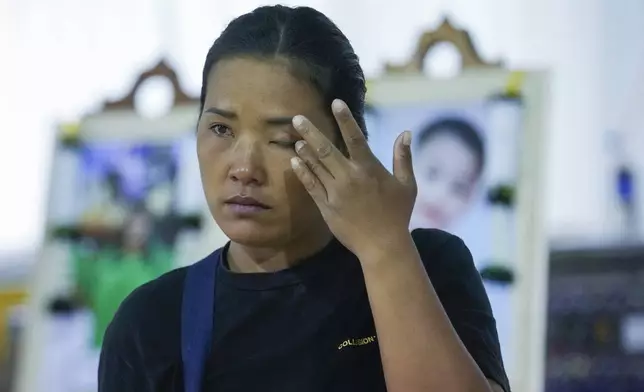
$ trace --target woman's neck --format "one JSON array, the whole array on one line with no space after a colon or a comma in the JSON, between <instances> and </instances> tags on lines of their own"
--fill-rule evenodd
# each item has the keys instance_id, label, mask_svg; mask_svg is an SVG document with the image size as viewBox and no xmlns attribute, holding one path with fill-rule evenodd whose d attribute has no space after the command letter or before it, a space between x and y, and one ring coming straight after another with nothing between
<instances>
[{"instance_id":1,"label":"woman's neck","mask_svg":"<svg viewBox=\"0 0 644 392\"><path fill-rule=\"evenodd\" d=\"M267 247L252 247L243 245L232 241L228 249L227 260L229 269L234 272L245 273L258 273L273 272L289 268L295 265L322 250L331 241L332 235L327 229L324 233L316 233L317 235L295 238L285 246Z\"/></svg>"}]
</instances>

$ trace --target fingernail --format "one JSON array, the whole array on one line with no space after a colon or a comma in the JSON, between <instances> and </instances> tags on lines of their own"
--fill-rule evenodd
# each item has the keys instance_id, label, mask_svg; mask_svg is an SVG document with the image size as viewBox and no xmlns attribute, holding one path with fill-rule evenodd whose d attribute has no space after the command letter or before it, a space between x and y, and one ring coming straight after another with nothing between
<instances>
[{"instance_id":1,"label":"fingernail","mask_svg":"<svg viewBox=\"0 0 644 392\"><path fill-rule=\"evenodd\" d=\"M292 168L295 169L299 168L300 164L300 159L297 157L292 157L290 160Z\"/></svg>"},{"instance_id":2,"label":"fingernail","mask_svg":"<svg viewBox=\"0 0 644 392\"><path fill-rule=\"evenodd\" d=\"M300 115L297 115L293 117L292 122L294 127L301 127L304 123L304 117Z\"/></svg>"},{"instance_id":3,"label":"fingernail","mask_svg":"<svg viewBox=\"0 0 644 392\"><path fill-rule=\"evenodd\" d=\"M347 106L343 101L339 99L335 99L332 103L332 109L337 113L342 113L347 107Z\"/></svg>"},{"instance_id":4,"label":"fingernail","mask_svg":"<svg viewBox=\"0 0 644 392\"><path fill-rule=\"evenodd\" d=\"M295 143L295 149L298 153L306 144L306 142L302 140L300 140Z\"/></svg>"},{"instance_id":5,"label":"fingernail","mask_svg":"<svg viewBox=\"0 0 644 392\"><path fill-rule=\"evenodd\" d=\"M403 131L403 136L402 140L403 144L404 145L408 147L411 145L412 140L412 136L410 131L405 131L404 133Z\"/></svg>"}]
</instances>

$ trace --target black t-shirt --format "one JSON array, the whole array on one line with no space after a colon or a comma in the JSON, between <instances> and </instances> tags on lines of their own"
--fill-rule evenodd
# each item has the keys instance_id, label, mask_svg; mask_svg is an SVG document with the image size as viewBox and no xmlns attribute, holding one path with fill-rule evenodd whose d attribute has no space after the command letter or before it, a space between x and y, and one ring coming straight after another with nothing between
<instances>
[{"instance_id":1,"label":"black t-shirt","mask_svg":"<svg viewBox=\"0 0 644 392\"><path fill-rule=\"evenodd\" d=\"M375 328L360 265L356 257L335 239L316 255L292 268L272 273L234 273L227 269L225 255L217 275L215 318L211 353L206 365L203 392L262 391L298 392L332 391L337 392L386 391ZM181 303L186 268L180 268L138 288L124 301L106 333L99 367L99 392L181 392L183 388L180 336ZM439 230L421 229L412 234L431 281L457 333L485 375L509 391L507 378L503 367L495 322L485 290L468 249L459 238Z\"/></svg>"}]
</instances>

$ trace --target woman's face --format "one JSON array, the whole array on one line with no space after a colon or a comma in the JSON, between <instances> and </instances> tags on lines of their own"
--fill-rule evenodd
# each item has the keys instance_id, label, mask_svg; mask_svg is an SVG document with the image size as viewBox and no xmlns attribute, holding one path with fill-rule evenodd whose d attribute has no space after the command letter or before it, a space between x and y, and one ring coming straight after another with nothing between
<instances>
[{"instance_id":1,"label":"woman's face","mask_svg":"<svg viewBox=\"0 0 644 392\"><path fill-rule=\"evenodd\" d=\"M310 119L329 139L334 140L334 124L326 114L323 101L313 87L292 76L286 62L240 58L219 61L209 75L204 109L198 126L197 151L203 185L209 208L218 225L232 241L249 246L272 247L284 246L297 240L329 231L316 206L291 169L290 158L295 155L294 143L301 138L291 125L292 116L300 114Z\"/></svg>"},{"instance_id":2,"label":"woman's face","mask_svg":"<svg viewBox=\"0 0 644 392\"><path fill-rule=\"evenodd\" d=\"M446 228L466 210L476 187L476 183L479 176L479 170L477 156L460 139L448 133L440 133L426 141L419 149L414 157L415 172L419 189L417 201L414 213L416 220L426 227Z\"/></svg>"}]
</instances>

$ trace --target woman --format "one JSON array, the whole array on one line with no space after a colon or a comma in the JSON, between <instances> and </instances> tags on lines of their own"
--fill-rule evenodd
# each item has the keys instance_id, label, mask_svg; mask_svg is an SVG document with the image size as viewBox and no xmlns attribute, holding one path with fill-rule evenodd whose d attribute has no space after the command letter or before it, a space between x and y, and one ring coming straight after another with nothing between
<instances>
[{"instance_id":1,"label":"woman","mask_svg":"<svg viewBox=\"0 0 644 392\"><path fill-rule=\"evenodd\" d=\"M416 193L411 166L409 133L402 133L395 143L395 175L388 173L367 148L364 118L365 79L357 58L344 34L326 17L312 8L262 7L233 21L211 47L204 67L197 149L203 184L210 211L231 242L194 266L176 270L136 290L122 305L106 334L99 373L100 392L153 391L380 391L399 392L508 390L490 305L469 252L460 239L438 230L407 231ZM195 305L193 283L209 282L217 289L202 290L203 297L214 296L212 306ZM208 336L197 345L189 340L205 331ZM198 268L212 268L212 274L199 274ZM199 346L210 338L207 348Z\"/></svg>"}]
</instances>

